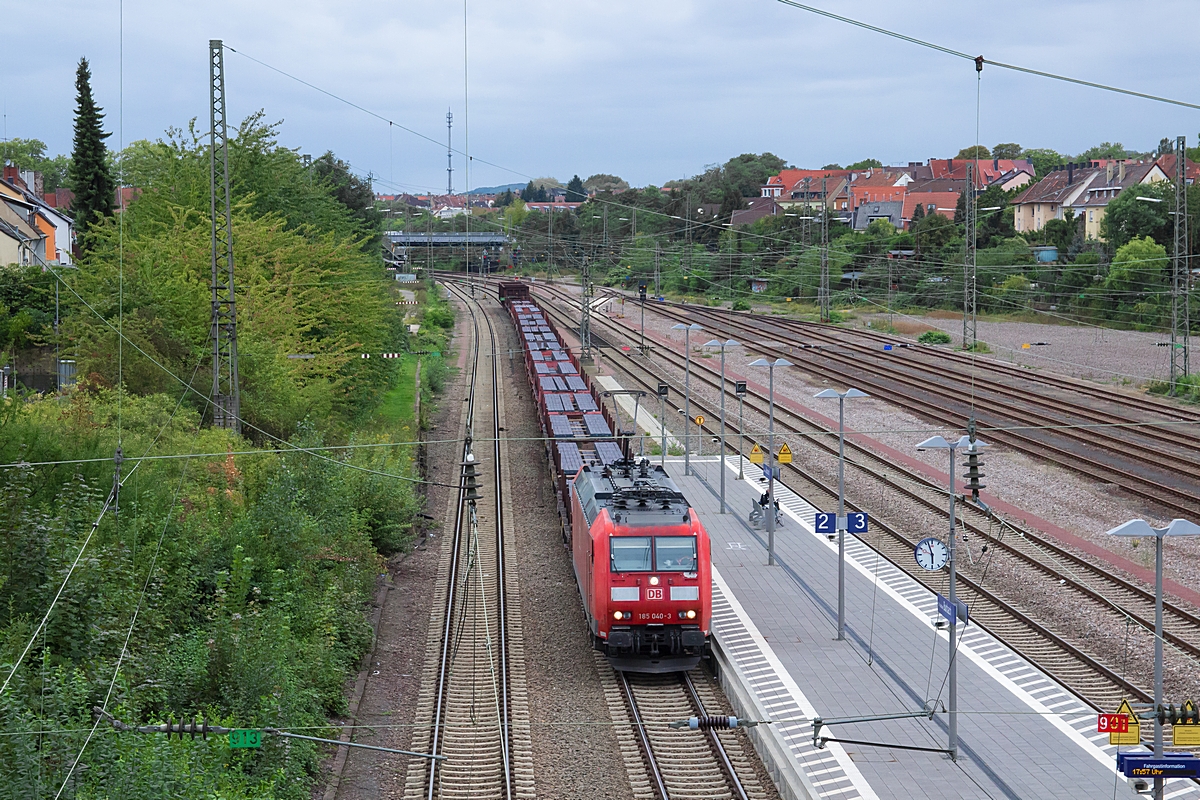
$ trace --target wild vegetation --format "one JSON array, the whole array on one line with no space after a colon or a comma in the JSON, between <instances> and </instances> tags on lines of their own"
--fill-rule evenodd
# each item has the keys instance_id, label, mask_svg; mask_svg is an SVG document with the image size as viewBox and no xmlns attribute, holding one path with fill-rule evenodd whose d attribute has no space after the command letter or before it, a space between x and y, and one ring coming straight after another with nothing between
<instances>
[{"instance_id":1,"label":"wild vegetation","mask_svg":"<svg viewBox=\"0 0 1200 800\"><path fill-rule=\"evenodd\" d=\"M256 114L244 122L231 143L240 360L245 438L210 428L208 153L195 129L171 131L163 141L133 143L118 162L123 176L137 175L138 197L123 215L96 217L89 251L74 270L5 272L0 278L0 340L8 354L43 345L78 360L80 382L64 396L16 395L0 406L0 683L0 797L109 797L307 798L322 755L315 744L266 736L259 750L232 750L220 738L194 741L116 732L90 710L103 704L117 719L139 724L200 716L213 723L254 728L271 726L328 736L328 716L344 712L344 683L371 640L364 612L386 557L409 545L422 504L413 475L412 373L416 359L361 359L360 353L444 350L454 313L435 297L417 336L409 337L383 274L370 190L330 153L310 166L275 141L275 128ZM423 363L425 386L437 386L447 371L442 357L426 354ZM55 281L60 281L59 333L53 327ZM112 496L117 448L123 484Z\"/></svg>"}]
</instances>

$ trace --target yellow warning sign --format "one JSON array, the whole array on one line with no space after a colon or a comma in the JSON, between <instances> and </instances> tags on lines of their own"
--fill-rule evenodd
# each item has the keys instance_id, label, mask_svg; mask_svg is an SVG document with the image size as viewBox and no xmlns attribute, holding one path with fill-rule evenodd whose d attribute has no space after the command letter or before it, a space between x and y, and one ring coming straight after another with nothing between
<instances>
[{"instance_id":1,"label":"yellow warning sign","mask_svg":"<svg viewBox=\"0 0 1200 800\"><path fill-rule=\"evenodd\" d=\"M762 450L759 445L755 444L749 454L749 459L752 463L761 465L764 461L764 455Z\"/></svg>"},{"instance_id":2,"label":"yellow warning sign","mask_svg":"<svg viewBox=\"0 0 1200 800\"><path fill-rule=\"evenodd\" d=\"M1109 745L1135 745L1141 742L1140 723L1128 701L1124 698L1116 713L1127 715L1128 719L1128 732L1109 732Z\"/></svg>"},{"instance_id":3,"label":"yellow warning sign","mask_svg":"<svg viewBox=\"0 0 1200 800\"><path fill-rule=\"evenodd\" d=\"M778 451L777 458L779 464L788 464L792 463L793 457L792 451L786 443L781 445Z\"/></svg>"},{"instance_id":4,"label":"yellow warning sign","mask_svg":"<svg viewBox=\"0 0 1200 800\"><path fill-rule=\"evenodd\" d=\"M705 417L702 415L697 415L694 419L696 426L702 426L705 421Z\"/></svg>"},{"instance_id":5,"label":"yellow warning sign","mask_svg":"<svg viewBox=\"0 0 1200 800\"><path fill-rule=\"evenodd\" d=\"M1173 745L1178 746L1193 746L1200 745L1200 718L1198 718L1197 705L1189 698L1183 704L1180 710L1181 720L1173 725Z\"/></svg>"}]
</instances>

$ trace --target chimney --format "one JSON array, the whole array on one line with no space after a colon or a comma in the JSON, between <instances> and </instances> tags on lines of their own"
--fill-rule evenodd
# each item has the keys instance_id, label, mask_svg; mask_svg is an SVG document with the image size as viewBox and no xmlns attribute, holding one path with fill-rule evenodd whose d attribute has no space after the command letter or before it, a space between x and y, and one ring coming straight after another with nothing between
<instances>
[{"instance_id":1,"label":"chimney","mask_svg":"<svg viewBox=\"0 0 1200 800\"><path fill-rule=\"evenodd\" d=\"M16 165L5 164L3 168L3 179L15 185L20 178L19 169Z\"/></svg>"},{"instance_id":2,"label":"chimney","mask_svg":"<svg viewBox=\"0 0 1200 800\"><path fill-rule=\"evenodd\" d=\"M1124 160L1120 160L1118 163L1118 185L1124 182L1126 170L1126 165Z\"/></svg>"},{"instance_id":3,"label":"chimney","mask_svg":"<svg viewBox=\"0 0 1200 800\"><path fill-rule=\"evenodd\" d=\"M1075 162L1069 162L1067 165L1067 186L1071 185L1073 182L1073 174L1075 166Z\"/></svg>"},{"instance_id":4,"label":"chimney","mask_svg":"<svg viewBox=\"0 0 1200 800\"><path fill-rule=\"evenodd\" d=\"M993 169L998 173L1000 169L998 156L997 158L993 158Z\"/></svg>"},{"instance_id":5,"label":"chimney","mask_svg":"<svg viewBox=\"0 0 1200 800\"><path fill-rule=\"evenodd\" d=\"M1106 173L1106 186L1111 185L1113 176L1113 165L1111 162L1105 165Z\"/></svg>"}]
</instances>

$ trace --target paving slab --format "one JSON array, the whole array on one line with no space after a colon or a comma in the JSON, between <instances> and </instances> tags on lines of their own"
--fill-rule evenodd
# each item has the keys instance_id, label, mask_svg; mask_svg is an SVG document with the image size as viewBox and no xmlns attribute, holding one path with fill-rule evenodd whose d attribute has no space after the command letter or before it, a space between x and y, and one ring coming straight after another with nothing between
<instances>
[{"instance_id":1,"label":"paving slab","mask_svg":"<svg viewBox=\"0 0 1200 800\"><path fill-rule=\"evenodd\" d=\"M949 632L937 627L937 596L855 537L846 536L846 640L836 641L837 544L812 528L817 509L779 483L775 484L785 521L775 534L776 566L767 567L767 533L748 524L748 512L765 489L760 469L744 461L740 466L748 479L737 481L739 459L691 458L693 476L684 476L682 459L668 459L666 466L703 521L712 541L714 570L714 632L723 651L733 659L787 741L793 758L820 798L920 798L1130 798L1138 796L1116 769L1116 748L1095 732L1096 711L1067 689L978 626L960 623L961 642L957 650L959 755L955 762L944 753L903 748L947 748ZM916 712L932 707L940 710L935 715L826 725L820 735L854 742L813 745L813 718L836 719ZM1166 795L1179 800L1200 800L1200 786L1189 780L1168 781ZM720 469L726 469L727 514L720 514L716 492Z\"/></svg>"}]
</instances>

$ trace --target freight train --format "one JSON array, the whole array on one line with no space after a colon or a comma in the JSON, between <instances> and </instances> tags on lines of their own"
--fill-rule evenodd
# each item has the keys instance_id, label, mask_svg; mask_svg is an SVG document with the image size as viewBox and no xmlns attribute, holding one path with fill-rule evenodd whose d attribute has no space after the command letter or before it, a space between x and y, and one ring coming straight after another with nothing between
<instances>
[{"instance_id":1,"label":"freight train","mask_svg":"<svg viewBox=\"0 0 1200 800\"><path fill-rule=\"evenodd\" d=\"M615 437L613 421L569 348L522 282L505 282L498 290L523 341L524 359L554 475L565 539L570 551L592 643L616 669L639 672L665 672L691 669L707 654L711 624L711 556L709 536L685 496L661 467L630 457L628 440Z\"/></svg>"}]
</instances>

